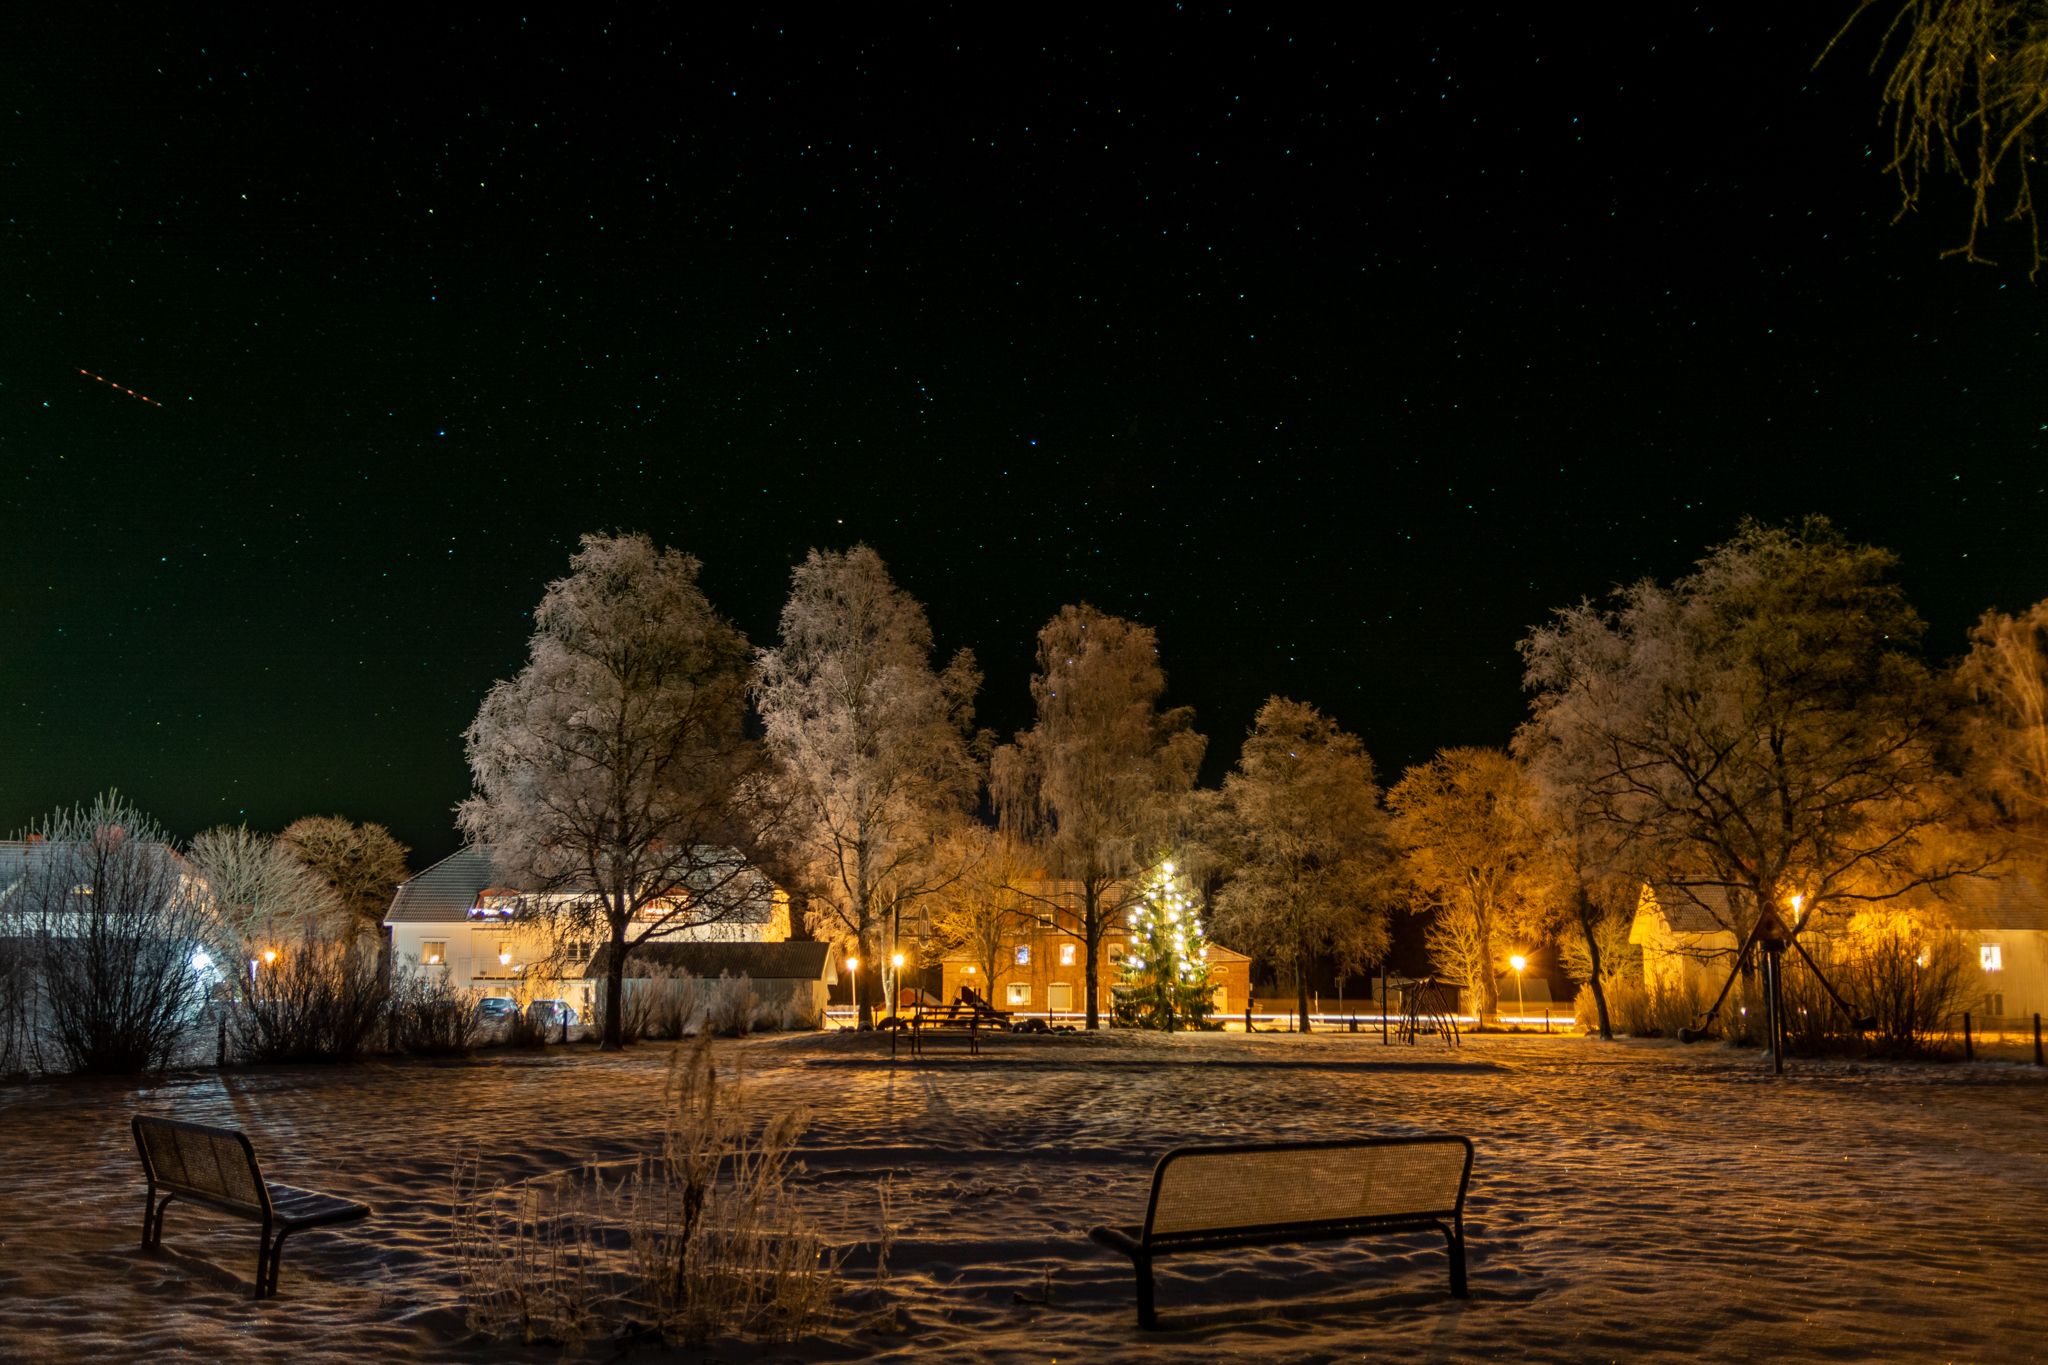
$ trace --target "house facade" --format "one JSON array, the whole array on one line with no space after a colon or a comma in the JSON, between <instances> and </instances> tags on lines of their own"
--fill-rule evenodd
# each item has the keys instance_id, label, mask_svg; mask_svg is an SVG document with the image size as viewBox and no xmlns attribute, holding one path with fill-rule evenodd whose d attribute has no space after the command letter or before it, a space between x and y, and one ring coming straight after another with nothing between
<instances>
[{"instance_id":1,"label":"house facade","mask_svg":"<svg viewBox=\"0 0 2048 1365\"><path fill-rule=\"evenodd\" d=\"M959 952L941 958L942 999L956 1000L963 985L972 989L995 1007L1008 1012L1077 1020L1086 1016L1086 953L1076 917L1069 926L1062 915L1060 928L1035 920L1020 922L998 956L994 980L987 979L986 968ZM1213 1008L1218 1018L1242 1013L1250 1000L1250 957L1212 941L1207 944ZM1120 925L1104 932L1098 963L1099 1012L1104 1019L1111 1015L1114 987L1121 982L1129 935Z\"/></svg>"},{"instance_id":2,"label":"house facade","mask_svg":"<svg viewBox=\"0 0 2048 1365\"><path fill-rule=\"evenodd\" d=\"M521 1000L560 999L587 1015L596 1000L592 965L604 933L596 926L577 936L557 933L557 918L547 913L579 899L573 891L541 896L509 882L497 868L488 846L468 846L400 885L383 923L391 935L394 961L407 968L439 974L456 988ZM736 873L743 883L738 911L715 922L664 935L661 942L780 943L791 938L788 896L752 868ZM688 897L688 889L657 903L658 913Z\"/></svg>"},{"instance_id":3,"label":"house facade","mask_svg":"<svg viewBox=\"0 0 2048 1365\"><path fill-rule=\"evenodd\" d=\"M1963 946L1969 979L1962 1006L1988 1027L2029 1022L2034 1013L2048 1014L2048 900L2031 877L2013 871L2002 875L1957 877L1936 890L1898 899L1896 907L1955 934ZM1643 887L1629 940L1642 948L1644 984L1654 992L1689 992L1711 1000L1733 968L1740 942L1732 926L1738 922L1721 887Z\"/></svg>"}]
</instances>

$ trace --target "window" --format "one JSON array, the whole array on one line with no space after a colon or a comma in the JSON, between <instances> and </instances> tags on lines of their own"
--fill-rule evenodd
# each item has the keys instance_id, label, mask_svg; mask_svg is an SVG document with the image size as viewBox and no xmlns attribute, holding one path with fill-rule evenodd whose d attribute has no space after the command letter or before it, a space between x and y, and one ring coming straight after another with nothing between
<instances>
[{"instance_id":1,"label":"window","mask_svg":"<svg viewBox=\"0 0 2048 1365\"><path fill-rule=\"evenodd\" d=\"M1074 988L1072 982L1055 982L1049 984L1047 1006L1049 1011L1056 1013L1072 1013Z\"/></svg>"},{"instance_id":2,"label":"window","mask_svg":"<svg viewBox=\"0 0 2048 1365\"><path fill-rule=\"evenodd\" d=\"M1027 945L1020 945L1016 947L1014 960L1016 966L1029 966L1031 961L1031 948Z\"/></svg>"},{"instance_id":3,"label":"window","mask_svg":"<svg viewBox=\"0 0 2048 1365\"><path fill-rule=\"evenodd\" d=\"M1060 944L1059 957L1060 966L1073 966L1076 959L1076 945L1069 943Z\"/></svg>"},{"instance_id":4,"label":"window","mask_svg":"<svg viewBox=\"0 0 2048 1365\"><path fill-rule=\"evenodd\" d=\"M1031 988L1028 982L1012 982L1007 985L1007 1003L1013 1007L1028 1007L1031 1003Z\"/></svg>"},{"instance_id":5,"label":"window","mask_svg":"<svg viewBox=\"0 0 2048 1365\"><path fill-rule=\"evenodd\" d=\"M1986 1015L1994 1017L2004 1017L2004 1002L2002 993L1990 993L1985 996L1984 1011Z\"/></svg>"},{"instance_id":6,"label":"window","mask_svg":"<svg viewBox=\"0 0 2048 1365\"><path fill-rule=\"evenodd\" d=\"M1998 971L2002 969L2002 946L1995 944L1980 945L1980 961L1983 971Z\"/></svg>"},{"instance_id":7,"label":"window","mask_svg":"<svg viewBox=\"0 0 2048 1365\"><path fill-rule=\"evenodd\" d=\"M422 941L420 953L420 960L423 965L444 965L446 960L446 941Z\"/></svg>"}]
</instances>

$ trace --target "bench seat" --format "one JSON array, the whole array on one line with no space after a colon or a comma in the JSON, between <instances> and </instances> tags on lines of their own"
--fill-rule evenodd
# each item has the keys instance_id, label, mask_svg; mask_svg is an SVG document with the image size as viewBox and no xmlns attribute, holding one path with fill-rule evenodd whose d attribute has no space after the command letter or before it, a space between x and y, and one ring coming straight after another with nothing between
<instances>
[{"instance_id":1,"label":"bench seat","mask_svg":"<svg viewBox=\"0 0 2048 1365\"><path fill-rule=\"evenodd\" d=\"M1131 1258L1136 1273L1139 1325L1155 1327L1152 1264L1163 1257L1254 1246L1282 1246L1396 1233L1438 1232L1446 1239L1451 1294L1467 1296L1462 1215L1472 1156L1471 1141L1456 1134L1325 1142L1185 1147L1168 1152L1156 1165L1144 1224L1094 1227L1089 1236L1100 1245Z\"/></svg>"},{"instance_id":2,"label":"bench seat","mask_svg":"<svg viewBox=\"0 0 2048 1365\"><path fill-rule=\"evenodd\" d=\"M369 1205L326 1193L265 1181L248 1138L241 1132L152 1115L136 1115L131 1123L147 1184L142 1244L145 1250L161 1245L164 1211L177 1199L261 1225L255 1295L259 1299L276 1294L282 1249L287 1236L298 1231L356 1221L371 1215Z\"/></svg>"}]
</instances>

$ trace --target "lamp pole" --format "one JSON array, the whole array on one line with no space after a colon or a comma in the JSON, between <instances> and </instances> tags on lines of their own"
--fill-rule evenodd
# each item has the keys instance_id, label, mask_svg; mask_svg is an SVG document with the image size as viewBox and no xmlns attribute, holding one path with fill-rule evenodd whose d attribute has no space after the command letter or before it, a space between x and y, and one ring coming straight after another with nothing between
<instances>
[{"instance_id":1,"label":"lamp pole","mask_svg":"<svg viewBox=\"0 0 2048 1365\"><path fill-rule=\"evenodd\" d=\"M859 991L858 972L860 963L858 956L849 956L846 960L848 970L851 977L852 999L853 1010L855 1015L855 1030L859 1028Z\"/></svg>"},{"instance_id":2,"label":"lamp pole","mask_svg":"<svg viewBox=\"0 0 2048 1365\"><path fill-rule=\"evenodd\" d=\"M1527 965L1527 959L1523 956L1518 954L1511 956L1510 964L1516 974L1517 986L1517 1010L1518 1022L1525 1014L1525 1009L1522 984L1524 971Z\"/></svg>"}]
</instances>

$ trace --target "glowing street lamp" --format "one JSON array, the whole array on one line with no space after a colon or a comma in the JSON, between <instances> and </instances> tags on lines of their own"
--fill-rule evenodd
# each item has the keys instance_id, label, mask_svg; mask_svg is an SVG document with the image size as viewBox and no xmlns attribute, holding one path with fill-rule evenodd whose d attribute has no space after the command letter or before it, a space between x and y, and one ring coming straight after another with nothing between
<instances>
[{"instance_id":1,"label":"glowing street lamp","mask_svg":"<svg viewBox=\"0 0 2048 1365\"><path fill-rule=\"evenodd\" d=\"M1527 960L1523 955L1515 954L1510 957L1510 965L1516 974L1517 984L1517 993L1518 1017L1525 1015L1522 980L1527 964Z\"/></svg>"},{"instance_id":2,"label":"glowing street lamp","mask_svg":"<svg viewBox=\"0 0 2048 1365\"><path fill-rule=\"evenodd\" d=\"M262 962L267 966L274 965L278 956L276 948L265 948L261 954Z\"/></svg>"},{"instance_id":3,"label":"glowing street lamp","mask_svg":"<svg viewBox=\"0 0 2048 1365\"><path fill-rule=\"evenodd\" d=\"M858 990L859 986L858 973L860 964L858 956L849 956L846 960L846 965L852 981L852 999L856 1029L858 1025L858 1015L859 1005Z\"/></svg>"}]
</instances>

